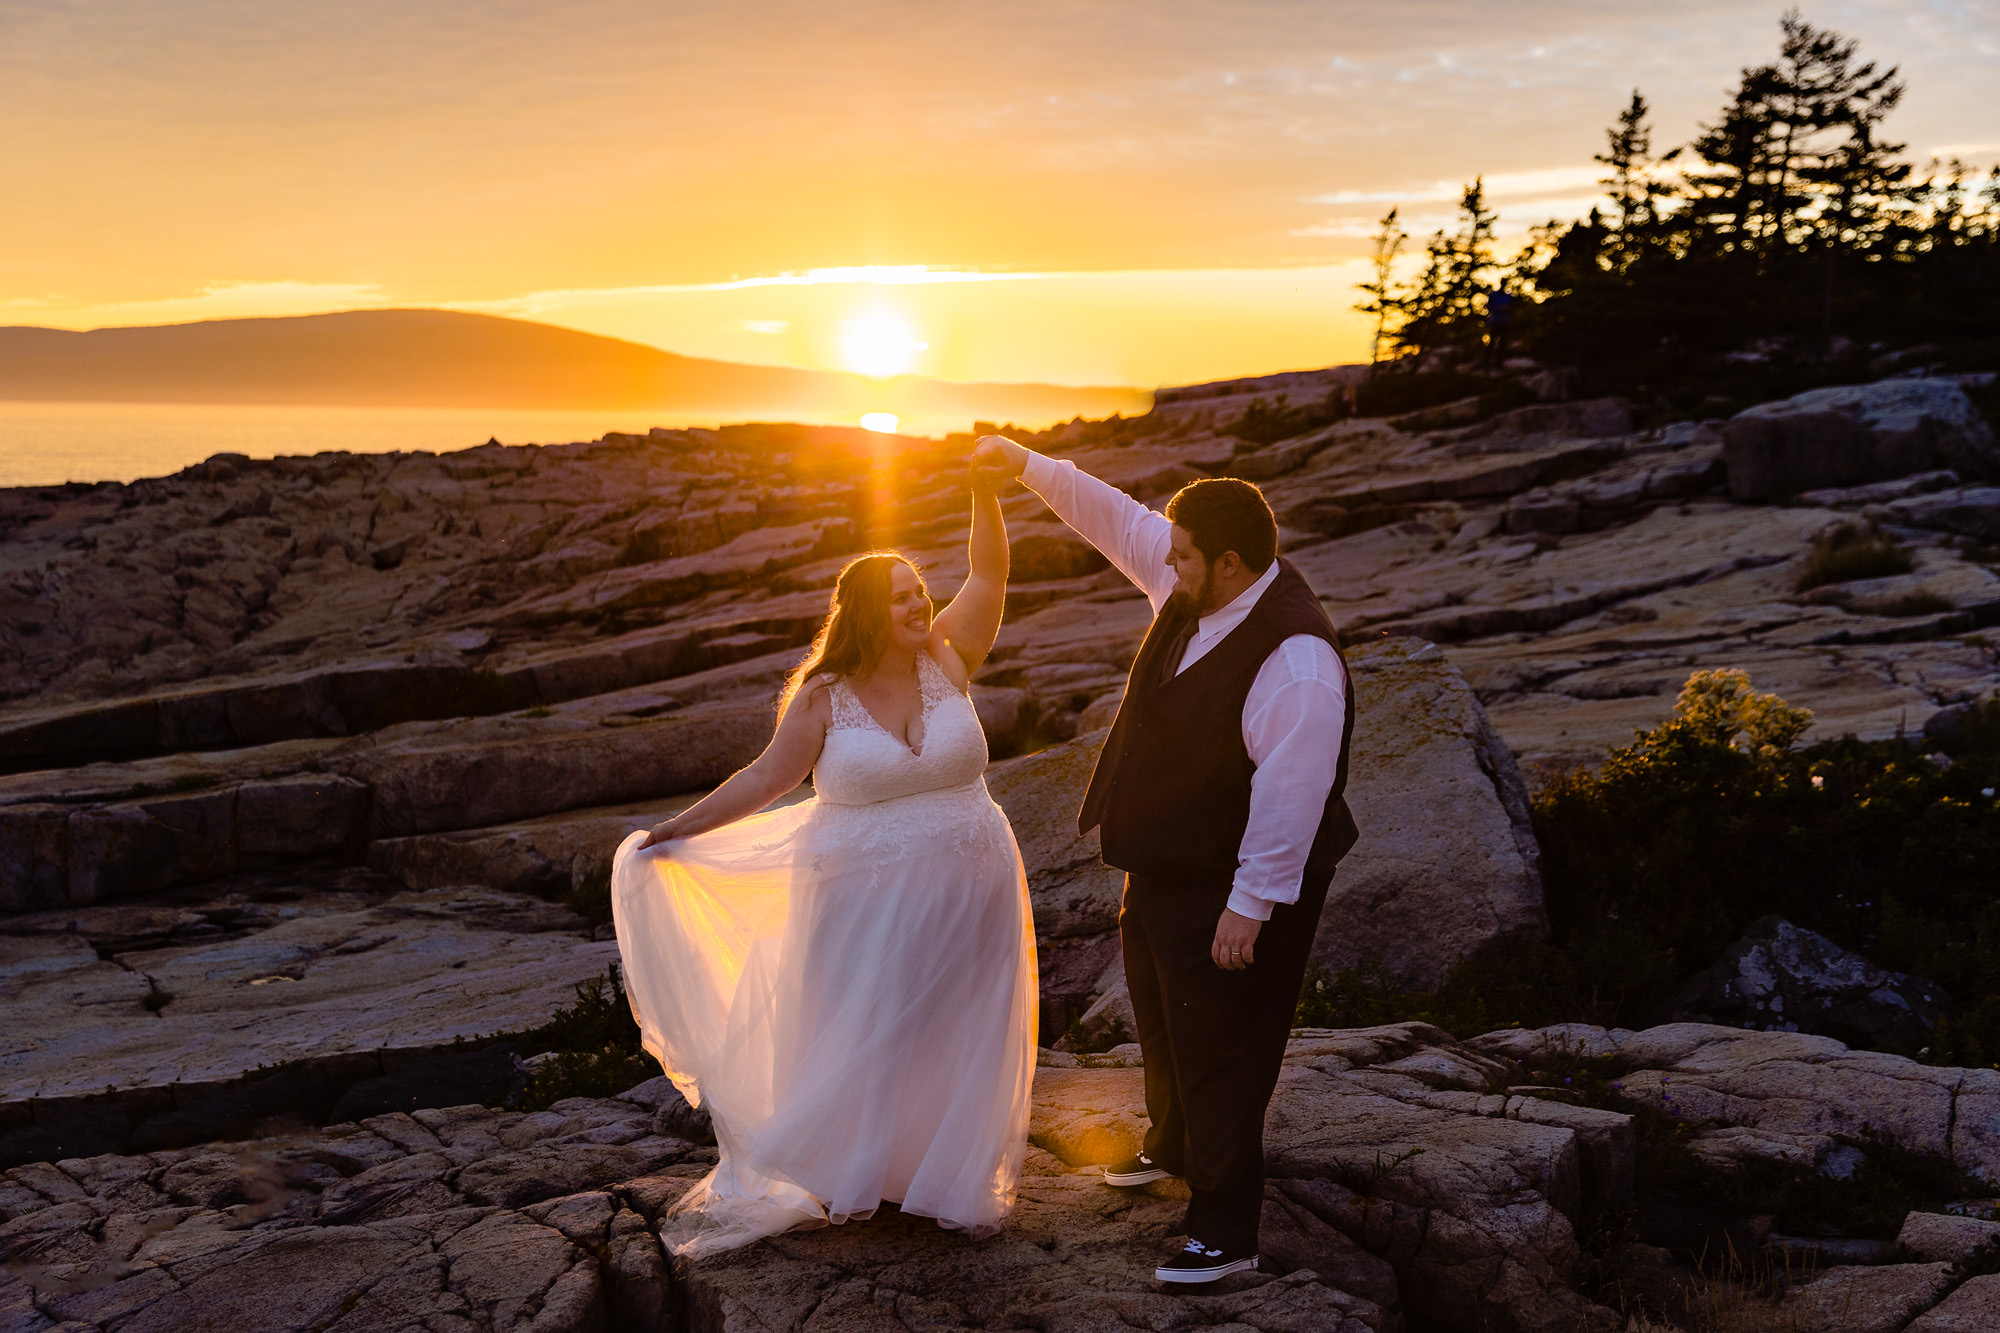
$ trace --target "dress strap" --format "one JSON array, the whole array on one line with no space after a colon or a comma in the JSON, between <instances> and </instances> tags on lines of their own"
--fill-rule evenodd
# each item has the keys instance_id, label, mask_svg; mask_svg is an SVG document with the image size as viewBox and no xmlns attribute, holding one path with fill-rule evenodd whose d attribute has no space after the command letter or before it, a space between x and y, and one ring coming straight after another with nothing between
<instances>
[{"instance_id":1,"label":"dress strap","mask_svg":"<svg viewBox=\"0 0 2000 1333\"><path fill-rule=\"evenodd\" d=\"M866 728L872 719L849 685L845 677L832 677L829 687L832 715L830 730Z\"/></svg>"},{"instance_id":2,"label":"dress strap","mask_svg":"<svg viewBox=\"0 0 2000 1333\"><path fill-rule=\"evenodd\" d=\"M918 654L918 673L920 693L927 706L938 702L958 691L932 654L926 650Z\"/></svg>"}]
</instances>

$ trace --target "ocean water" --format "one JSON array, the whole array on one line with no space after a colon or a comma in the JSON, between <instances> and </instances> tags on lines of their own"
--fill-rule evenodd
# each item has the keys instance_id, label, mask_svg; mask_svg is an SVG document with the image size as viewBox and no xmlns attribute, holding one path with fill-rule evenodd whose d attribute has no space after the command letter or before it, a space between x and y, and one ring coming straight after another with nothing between
<instances>
[{"instance_id":1,"label":"ocean water","mask_svg":"<svg viewBox=\"0 0 2000 1333\"><path fill-rule=\"evenodd\" d=\"M423 450L441 453L477 446L494 437L508 444L548 444L597 439L608 431L643 432L653 426L714 425L712 421L667 421L645 413L613 409L548 411L427 408L52 402L0 402L0 487L51 485L72 481L126 481L172 473L221 452L260 458L344 450L359 453ZM898 428L907 433L932 434L965 429L965 423L903 421Z\"/></svg>"}]
</instances>

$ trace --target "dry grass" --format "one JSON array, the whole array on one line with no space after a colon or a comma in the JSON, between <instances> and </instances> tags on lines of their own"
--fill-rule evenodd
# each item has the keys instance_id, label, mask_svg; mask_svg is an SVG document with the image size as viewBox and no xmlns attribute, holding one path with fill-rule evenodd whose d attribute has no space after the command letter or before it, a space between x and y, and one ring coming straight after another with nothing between
<instances>
[{"instance_id":1,"label":"dry grass","mask_svg":"<svg viewBox=\"0 0 2000 1333\"><path fill-rule=\"evenodd\" d=\"M1731 1246L1720 1255L1703 1255L1666 1302L1667 1310L1636 1308L1633 1302L1621 1299L1615 1302L1627 1321L1622 1333L1831 1333L1843 1327L1842 1312L1826 1306L1829 1296L1807 1285L1819 1275L1812 1264L1761 1253L1746 1259Z\"/></svg>"},{"instance_id":2,"label":"dry grass","mask_svg":"<svg viewBox=\"0 0 2000 1333\"><path fill-rule=\"evenodd\" d=\"M1906 550L1872 524L1842 523L1814 538L1808 553L1805 567L1795 583L1795 591L1802 593L1822 586L1907 573L1913 568L1912 558Z\"/></svg>"}]
</instances>

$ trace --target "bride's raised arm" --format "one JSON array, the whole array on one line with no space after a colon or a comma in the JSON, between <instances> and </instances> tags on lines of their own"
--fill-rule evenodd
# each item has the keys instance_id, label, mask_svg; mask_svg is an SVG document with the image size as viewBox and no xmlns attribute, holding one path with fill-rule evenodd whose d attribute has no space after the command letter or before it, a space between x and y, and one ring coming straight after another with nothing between
<instances>
[{"instance_id":1,"label":"bride's raised arm","mask_svg":"<svg viewBox=\"0 0 2000 1333\"><path fill-rule=\"evenodd\" d=\"M970 572L961 590L933 622L932 653L942 658L941 648L949 647L963 667L966 685L990 653L1000 627L1009 572L1009 549L998 494L1002 480L975 473L972 480L972 519L968 550Z\"/></svg>"}]
</instances>

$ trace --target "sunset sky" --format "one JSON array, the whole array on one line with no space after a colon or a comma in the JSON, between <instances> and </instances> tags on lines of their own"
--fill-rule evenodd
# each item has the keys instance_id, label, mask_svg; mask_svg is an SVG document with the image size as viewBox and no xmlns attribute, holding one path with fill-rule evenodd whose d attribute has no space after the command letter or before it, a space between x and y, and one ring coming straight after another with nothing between
<instances>
[{"instance_id":1,"label":"sunset sky","mask_svg":"<svg viewBox=\"0 0 2000 1333\"><path fill-rule=\"evenodd\" d=\"M1396 202L1416 233L1444 221L1459 183L1483 172L1510 228L1588 210L1604 128L1636 84L1653 103L1660 146L1682 142L1719 107L1739 68L1773 53L1779 8L1729 0L1344 3L1325 0L1161 0L1151 3L631 3L615 0L290 4L262 0L0 0L0 322L76 328L391 305L449 306L542 320L704 357L976 379L1159 384L1327 364L1367 355L1351 288L1375 218ZM1863 56L1900 65L1912 87L1888 128L1918 156L1957 152L1984 167L2000 157L2000 0L1808 3L1805 17L1862 39Z\"/></svg>"}]
</instances>

